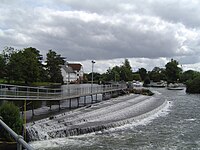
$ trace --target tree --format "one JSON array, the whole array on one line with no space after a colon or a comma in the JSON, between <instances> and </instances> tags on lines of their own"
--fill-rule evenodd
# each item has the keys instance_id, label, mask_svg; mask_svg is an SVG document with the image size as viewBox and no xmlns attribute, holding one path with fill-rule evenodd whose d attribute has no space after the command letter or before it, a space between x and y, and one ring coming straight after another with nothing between
<instances>
[{"instance_id":1,"label":"tree","mask_svg":"<svg viewBox=\"0 0 200 150\"><path fill-rule=\"evenodd\" d=\"M133 80L140 81L141 81L141 78L139 73L135 73L131 76L133 76Z\"/></svg>"},{"instance_id":2,"label":"tree","mask_svg":"<svg viewBox=\"0 0 200 150\"><path fill-rule=\"evenodd\" d=\"M3 55L0 54L0 69L1 67L0 72L0 78L4 78L5 76L5 70L6 72L5 68L6 70L6 65L5 60L3 56Z\"/></svg>"},{"instance_id":3,"label":"tree","mask_svg":"<svg viewBox=\"0 0 200 150\"><path fill-rule=\"evenodd\" d=\"M190 70L186 70L188 71L183 72L180 77L180 81L185 83L190 80L192 80L196 77L200 75L200 73L196 71Z\"/></svg>"},{"instance_id":4,"label":"tree","mask_svg":"<svg viewBox=\"0 0 200 150\"><path fill-rule=\"evenodd\" d=\"M159 82L161 80L166 80L165 71L165 69L157 67L154 67L152 71L150 72L149 73L150 79L154 81L155 82Z\"/></svg>"},{"instance_id":5,"label":"tree","mask_svg":"<svg viewBox=\"0 0 200 150\"><path fill-rule=\"evenodd\" d=\"M96 80L96 82L100 81L101 75L100 73L94 72L93 73L93 81L95 82ZM84 74L87 75L87 78L90 82L92 79L92 73L88 73L90 74Z\"/></svg>"},{"instance_id":6,"label":"tree","mask_svg":"<svg viewBox=\"0 0 200 150\"><path fill-rule=\"evenodd\" d=\"M23 60L25 59L22 54L22 51L14 51L10 54L9 59L8 61L7 59L6 71L6 75L8 83L11 83L9 82L13 80L18 81L22 81L23 79L23 72L22 68L24 67Z\"/></svg>"},{"instance_id":7,"label":"tree","mask_svg":"<svg viewBox=\"0 0 200 150\"><path fill-rule=\"evenodd\" d=\"M178 67L179 63L175 60L171 59L172 60L165 65L166 69L166 75L168 84L169 83L174 83L178 81L180 76L180 74L182 71L182 69Z\"/></svg>"},{"instance_id":8,"label":"tree","mask_svg":"<svg viewBox=\"0 0 200 150\"><path fill-rule=\"evenodd\" d=\"M7 72L8 82L10 82L10 80L20 81L24 81L26 85L27 84L37 81L39 78L42 67L41 61L40 60L41 58L38 50L34 48L30 47L31 48L26 48L22 50L16 50L10 54L9 59L7 66Z\"/></svg>"},{"instance_id":9,"label":"tree","mask_svg":"<svg viewBox=\"0 0 200 150\"><path fill-rule=\"evenodd\" d=\"M4 77L8 80L6 81L10 82L10 78L11 74L10 75L8 64L10 61L11 55L15 52L14 48L10 47L5 47L5 49L3 51L2 56L4 60L5 64L5 68L4 69L5 72Z\"/></svg>"},{"instance_id":10,"label":"tree","mask_svg":"<svg viewBox=\"0 0 200 150\"><path fill-rule=\"evenodd\" d=\"M26 84L31 83L37 81L38 81L39 77L40 77L41 67L42 65L40 59L41 59L40 56L39 51L37 49L30 47L29 48L25 48L22 53L24 59L22 60L23 68L22 67L23 75L23 80L24 80Z\"/></svg>"},{"instance_id":11,"label":"tree","mask_svg":"<svg viewBox=\"0 0 200 150\"><path fill-rule=\"evenodd\" d=\"M22 134L22 127L23 123L21 118L20 116L20 112L19 108L12 103L8 102L3 103L0 107L0 115L5 123L13 130L18 134ZM0 138L6 138L6 140L10 140L12 139L10 135L9 135L7 131L3 130L0 133Z\"/></svg>"},{"instance_id":12,"label":"tree","mask_svg":"<svg viewBox=\"0 0 200 150\"><path fill-rule=\"evenodd\" d=\"M138 72L139 73L142 80L143 82L146 77L147 75L147 70L144 68L140 68Z\"/></svg>"},{"instance_id":13,"label":"tree","mask_svg":"<svg viewBox=\"0 0 200 150\"><path fill-rule=\"evenodd\" d=\"M133 79L133 74L130 64L131 63L127 60L129 59L125 59L125 60L123 64L119 69L120 71L119 70L120 80L125 81L132 81Z\"/></svg>"},{"instance_id":14,"label":"tree","mask_svg":"<svg viewBox=\"0 0 200 150\"><path fill-rule=\"evenodd\" d=\"M192 80L188 80L186 83L186 92L189 93L200 93L200 75L196 77Z\"/></svg>"},{"instance_id":15,"label":"tree","mask_svg":"<svg viewBox=\"0 0 200 150\"><path fill-rule=\"evenodd\" d=\"M61 72L61 65L64 65L65 62L63 58L54 51L53 50L49 50L49 52L47 54L47 59L46 64L47 62L46 66L49 78L50 83L51 82L58 83L63 83L63 78Z\"/></svg>"},{"instance_id":16,"label":"tree","mask_svg":"<svg viewBox=\"0 0 200 150\"><path fill-rule=\"evenodd\" d=\"M104 81L132 81L133 79L133 73L129 62L128 59L125 59L124 63L120 66L114 66L113 68L109 68L106 73L102 74L101 80Z\"/></svg>"}]
</instances>

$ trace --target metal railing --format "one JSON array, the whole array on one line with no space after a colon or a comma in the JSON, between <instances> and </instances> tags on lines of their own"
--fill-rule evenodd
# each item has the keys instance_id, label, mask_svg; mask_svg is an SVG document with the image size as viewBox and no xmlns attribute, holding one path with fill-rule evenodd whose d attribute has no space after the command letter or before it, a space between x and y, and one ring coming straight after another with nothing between
<instances>
[{"instance_id":1,"label":"metal railing","mask_svg":"<svg viewBox=\"0 0 200 150\"><path fill-rule=\"evenodd\" d=\"M37 100L38 99L42 99L46 98L46 99L50 98L59 97L61 94L61 88L54 89L50 88L38 87L22 86L12 85L4 84L0 84L0 98L17 98L22 99L24 98L28 100L29 99L33 99Z\"/></svg>"},{"instance_id":2,"label":"metal railing","mask_svg":"<svg viewBox=\"0 0 200 150\"><path fill-rule=\"evenodd\" d=\"M0 126L2 126L14 139L17 143L17 150L22 150L22 148L24 148L28 150L35 150L25 141L24 140L22 136L17 134L8 126L2 121L2 117L0 115Z\"/></svg>"},{"instance_id":3,"label":"metal railing","mask_svg":"<svg viewBox=\"0 0 200 150\"><path fill-rule=\"evenodd\" d=\"M126 85L124 84L110 85L93 85L93 87L92 88L89 84L88 86L82 85L66 85L56 89L39 87L19 86L14 85L0 84L0 99L7 98L7 99L20 100L24 99L29 100L49 100L53 99L56 100L62 99L68 97L79 96L95 94L124 89L126 88Z\"/></svg>"}]
</instances>

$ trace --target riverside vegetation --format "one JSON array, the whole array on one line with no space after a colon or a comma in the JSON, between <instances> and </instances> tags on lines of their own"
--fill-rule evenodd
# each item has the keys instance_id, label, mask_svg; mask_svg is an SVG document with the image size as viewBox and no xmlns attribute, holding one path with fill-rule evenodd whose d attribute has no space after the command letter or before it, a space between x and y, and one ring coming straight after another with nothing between
<instances>
[{"instance_id":1,"label":"riverside vegetation","mask_svg":"<svg viewBox=\"0 0 200 150\"><path fill-rule=\"evenodd\" d=\"M61 85L63 82L63 78L61 72L61 67L65 62L65 58L58 54L53 50L49 50L46 56L46 61L44 61L43 57L38 49L31 47L18 50L11 47L6 47L0 55L0 83L22 84L25 85L48 85L56 83ZM132 71L132 67L128 59L124 59L126 60L119 66L114 66L113 68L109 68L106 72L102 74L95 72L93 74L94 83L104 83L112 81L118 82L122 81L126 82L135 80L140 81L144 81L145 84L147 84L151 81L156 82L163 80L169 83L185 83L187 88L187 93L200 93L200 84L195 84L200 82L200 73L194 70L190 70L183 72L178 62L178 61L172 59L164 66L166 68L154 67L152 71L148 71L144 68L140 68L135 72ZM84 74L83 82L86 83L92 79L92 73Z\"/></svg>"},{"instance_id":2,"label":"riverside vegetation","mask_svg":"<svg viewBox=\"0 0 200 150\"><path fill-rule=\"evenodd\" d=\"M22 135L23 122L20 116L20 112L19 108L12 103L10 102L3 102L3 104L1 104L0 109L0 116L1 116L3 121L14 131L18 134ZM13 139L7 131L2 128L1 127L0 138L1 140L6 141L14 141Z\"/></svg>"}]
</instances>

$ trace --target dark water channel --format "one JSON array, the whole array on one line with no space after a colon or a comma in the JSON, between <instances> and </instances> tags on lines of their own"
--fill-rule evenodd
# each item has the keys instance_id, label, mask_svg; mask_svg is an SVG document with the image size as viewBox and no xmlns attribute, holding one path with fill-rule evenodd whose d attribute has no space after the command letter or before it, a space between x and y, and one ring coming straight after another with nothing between
<instances>
[{"instance_id":1,"label":"dark water channel","mask_svg":"<svg viewBox=\"0 0 200 150\"><path fill-rule=\"evenodd\" d=\"M165 89L151 89L161 93L161 97L170 101L171 105L167 110L165 110L152 119L150 118L142 121L137 124L131 124L101 132L78 136L64 138L60 139L56 139L31 143L33 147L37 149L41 149L56 150L62 149L81 150L121 150L130 150L134 149L143 150L191 150L191 149L195 150L200 149L200 95L192 95L186 94L184 90L180 91L169 91Z\"/></svg>"}]
</instances>

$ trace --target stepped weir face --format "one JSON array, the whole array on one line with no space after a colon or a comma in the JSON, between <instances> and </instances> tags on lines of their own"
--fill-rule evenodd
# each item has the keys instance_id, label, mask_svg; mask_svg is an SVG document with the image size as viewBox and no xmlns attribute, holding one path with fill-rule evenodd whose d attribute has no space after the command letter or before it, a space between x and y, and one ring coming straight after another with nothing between
<instances>
[{"instance_id":1,"label":"stepped weir face","mask_svg":"<svg viewBox=\"0 0 200 150\"><path fill-rule=\"evenodd\" d=\"M88 106L78 109L67 112L44 119L38 121L32 122L27 124L27 130L28 136L30 141L45 140L45 139L58 138L76 135L84 134L99 131L106 129L115 127L136 121L152 114L164 107L167 102L163 99L158 98L154 96L152 97L141 95L132 94L127 96L124 96L94 104L89 107Z\"/></svg>"}]
</instances>

